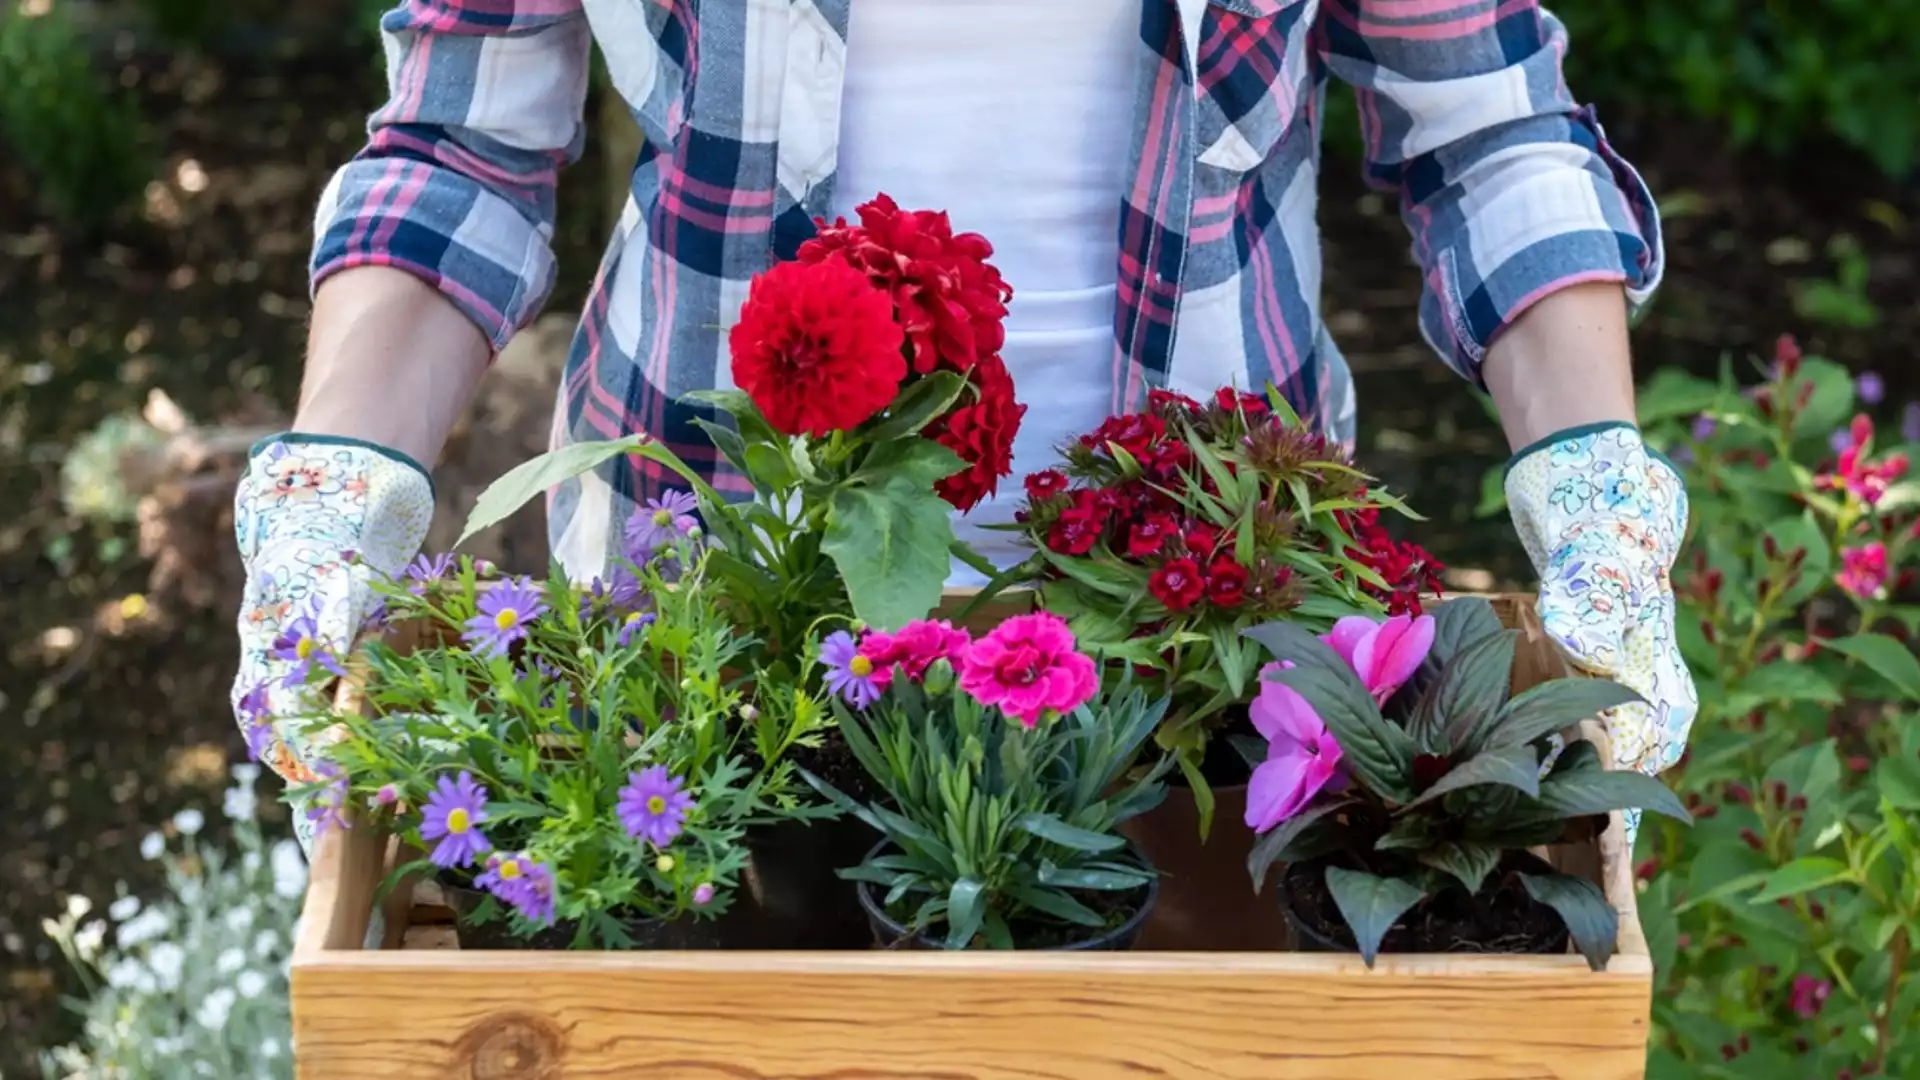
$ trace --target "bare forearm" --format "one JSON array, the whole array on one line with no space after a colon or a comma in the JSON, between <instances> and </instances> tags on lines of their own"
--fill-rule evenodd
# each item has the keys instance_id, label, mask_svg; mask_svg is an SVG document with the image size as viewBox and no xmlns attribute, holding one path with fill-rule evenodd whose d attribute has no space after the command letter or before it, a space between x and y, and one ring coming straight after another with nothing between
<instances>
[{"instance_id":1,"label":"bare forearm","mask_svg":"<svg viewBox=\"0 0 1920 1080\"><path fill-rule=\"evenodd\" d=\"M307 362L294 429L302 432L358 438L385 445L431 466L468 402L490 358L490 347L481 332L445 297L411 274L383 267L357 267L328 278L318 290L309 336Z\"/></svg>"},{"instance_id":2,"label":"bare forearm","mask_svg":"<svg viewBox=\"0 0 1920 1080\"><path fill-rule=\"evenodd\" d=\"M1488 351L1482 374L1497 406L1508 442L1516 450L1558 431L1587 423L1636 419L1625 300L1621 285L1605 281L1571 286L1551 294L1531 306L1498 337Z\"/></svg>"}]
</instances>

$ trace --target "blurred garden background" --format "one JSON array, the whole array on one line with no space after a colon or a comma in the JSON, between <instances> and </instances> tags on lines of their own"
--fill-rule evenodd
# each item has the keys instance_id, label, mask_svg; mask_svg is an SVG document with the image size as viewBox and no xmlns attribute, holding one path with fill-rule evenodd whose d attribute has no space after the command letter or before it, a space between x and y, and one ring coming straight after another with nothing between
<instances>
[{"instance_id":1,"label":"blurred garden background","mask_svg":"<svg viewBox=\"0 0 1920 1080\"><path fill-rule=\"evenodd\" d=\"M238 589L227 505L243 447L291 413L308 311L305 264L314 202L332 170L356 150L384 82L376 29L381 0L0 0L0 1076L287 1076L282 960L301 873L267 783L255 786L227 705ZM1892 567L1873 578L1863 527L1901 533L1920 498L1890 462L1920 429L1920 0L1566 0L1551 6L1571 28L1570 82L1654 188L1666 219L1667 285L1635 333L1649 422L1688 463L1700 531L1680 580L1706 704L1693 758L1676 780L1705 819L1693 833L1649 832L1641 853L1649 935L1662 968L1652 1069L1657 1077L1920 1077L1920 981L1901 978L1920 939L1920 709L1910 537L1892 544ZM1506 449L1481 400L1434 362L1416 332L1417 279L1393 198L1363 188L1348 95L1337 88L1320 213L1327 244L1324 310L1360 381L1363 459L1432 518L1418 537L1450 564L1455 588L1525 587L1524 562L1487 479ZM478 486L540 446L557 362L609 228L632 137L607 91L589 101L597 137L562 181L561 282L544 321L503 362L440 473L441 501L459 514ZM1881 490L1826 484L1849 450L1881 464ZM537 526L489 540L512 563L543 559ZM1819 636L1858 643L1813 664ZM1798 659L1804 676L1753 675Z\"/></svg>"}]
</instances>

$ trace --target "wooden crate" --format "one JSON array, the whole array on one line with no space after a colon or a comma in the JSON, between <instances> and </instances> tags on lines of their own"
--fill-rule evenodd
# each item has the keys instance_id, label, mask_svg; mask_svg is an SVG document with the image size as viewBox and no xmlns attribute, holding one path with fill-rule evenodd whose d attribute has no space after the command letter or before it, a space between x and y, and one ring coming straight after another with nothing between
<instances>
[{"instance_id":1,"label":"wooden crate","mask_svg":"<svg viewBox=\"0 0 1920 1080\"><path fill-rule=\"evenodd\" d=\"M385 948L363 949L377 883L396 856L393 841L363 829L328 835L319 846L292 969L294 1041L301 1080L1009 1080L1099 1080L1158 1077L1210 1080L1639 1080L1644 1074L1653 970L1637 918L1629 861L1618 819L1598 840L1549 850L1558 866L1596 879L1622 915L1619 950L1604 972L1591 972L1580 956L1383 956L1371 971L1356 956L1274 953L631 952L627 953L460 952L432 888L396 889L386 908ZM1563 669L1523 604L1507 602L1502 617L1529 632L1515 681L1530 683Z\"/></svg>"}]
</instances>

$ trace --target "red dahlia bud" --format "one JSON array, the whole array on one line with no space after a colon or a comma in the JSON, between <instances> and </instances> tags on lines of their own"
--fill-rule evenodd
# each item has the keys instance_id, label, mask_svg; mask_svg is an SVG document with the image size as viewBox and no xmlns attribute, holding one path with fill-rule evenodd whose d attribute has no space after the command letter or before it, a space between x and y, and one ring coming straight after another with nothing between
<instances>
[{"instance_id":1,"label":"red dahlia bud","mask_svg":"<svg viewBox=\"0 0 1920 1080\"><path fill-rule=\"evenodd\" d=\"M1808 555L1808 549L1804 546L1799 546L1794 549L1789 562L1789 566L1798 569L1805 561Z\"/></svg>"},{"instance_id":2,"label":"red dahlia bud","mask_svg":"<svg viewBox=\"0 0 1920 1080\"><path fill-rule=\"evenodd\" d=\"M1709 599L1716 599L1724 583L1724 575L1718 568L1707 572L1705 579L1706 592Z\"/></svg>"},{"instance_id":3,"label":"red dahlia bud","mask_svg":"<svg viewBox=\"0 0 1920 1080\"><path fill-rule=\"evenodd\" d=\"M1659 870L1660 862L1657 857L1651 857L1638 864L1635 868L1635 877L1640 880L1650 880Z\"/></svg>"},{"instance_id":4,"label":"red dahlia bud","mask_svg":"<svg viewBox=\"0 0 1920 1080\"><path fill-rule=\"evenodd\" d=\"M1715 817L1719 812L1721 808L1717 805L1709 804L1701 807L1693 816L1698 820L1706 820Z\"/></svg>"},{"instance_id":5,"label":"red dahlia bud","mask_svg":"<svg viewBox=\"0 0 1920 1080\"><path fill-rule=\"evenodd\" d=\"M1777 805L1783 805L1787 802L1789 795L1787 787L1784 782L1776 780L1772 784L1770 790L1772 801Z\"/></svg>"}]
</instances>

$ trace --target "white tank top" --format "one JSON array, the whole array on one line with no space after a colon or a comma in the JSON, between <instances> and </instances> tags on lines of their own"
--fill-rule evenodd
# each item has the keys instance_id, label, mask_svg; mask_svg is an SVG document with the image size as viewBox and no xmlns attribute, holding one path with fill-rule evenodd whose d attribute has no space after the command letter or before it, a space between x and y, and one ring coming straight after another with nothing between
<instances>
[{"instance_id":1,"label":"white tank top","mask_svg":"<svg viewBox=\"0 0 1920 1080\"><path fill-rule=\"evenodd\" d=\"M1130 142L1140 0L856 0L851 6L837 175L830 214L854 220L853 207L884 191L908 209L946 209L956 230L983 233L995 247L994 261L1013 290L1004 353L1019 401L1029 406L1016 442L1012 474L1001 481L999 494L954 520L957 534L999 565L1010 565L1024 554L1011 533L982 531L979 525L1009 521L1022 498L1022 479L1050 462L1059 443L1095 427L1106 415L1113 333L1119 216ZM956 562L950 585L978 585L985 579Z\"/></svg>"}]
</instances>

